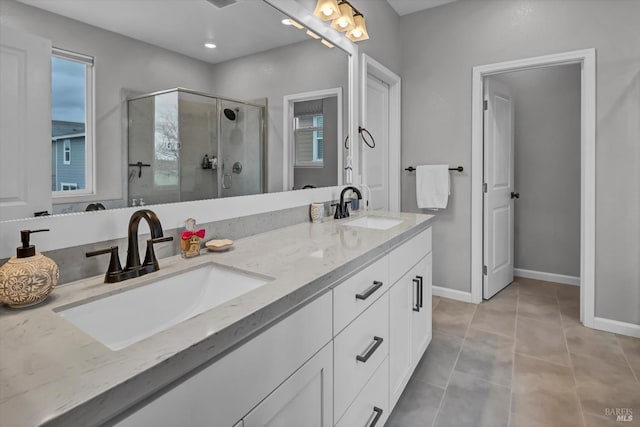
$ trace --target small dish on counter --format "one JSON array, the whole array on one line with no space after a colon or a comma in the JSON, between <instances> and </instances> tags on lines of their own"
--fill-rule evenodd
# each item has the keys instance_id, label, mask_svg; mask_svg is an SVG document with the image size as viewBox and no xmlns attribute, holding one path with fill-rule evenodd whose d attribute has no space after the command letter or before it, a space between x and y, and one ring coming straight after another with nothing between
<instances>
[{"instance_id":1,"label":"small dish on counter","mask_svg":"<svg viewBox=\"0 0 640 427\"><path fill-rule=\"evenodd\" d=\"M209 251L220 252L226 251L226 250L230 249L233 245L233 241L228 239L219 239L215 240L211 240L205 243L205 245Z\"/></svg>"}]
</instances>

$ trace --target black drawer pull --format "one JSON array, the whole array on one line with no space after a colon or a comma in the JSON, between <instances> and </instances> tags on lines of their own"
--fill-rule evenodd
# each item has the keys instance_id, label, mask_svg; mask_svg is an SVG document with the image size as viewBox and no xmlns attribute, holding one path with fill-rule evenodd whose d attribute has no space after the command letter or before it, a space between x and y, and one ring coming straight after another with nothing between
<instances>
[{"instance_id":1,"label":"black drawer pull","mask_svg":"<svg viewBox=\"0 0 640 427\"><path fill-rule=\"evenodd\" d=\"M368 288L363 294L356 294L356 299L362 300L366 300L369 297L376 291L383 286L383 282L379 281L373 281L373 285Z\"/></svg>"},{"instance_id":2,"label":"black drawer pull","mask_svg":"<svg viewBox=\"0 0 640 427\"><path fill-rule=\"evenodd\" d=\"M372 421L370 425L369 423L369 427L375 427L375 426L381 417L383 413L383 409L374 406L373 410L375 414L375 416Z\"/></svg>"},{"instance_id":3,"label":"black drawer pull","mask_svg":"<svg viewBox=\"0 0 640 427\"><path fill-rule=\"evenodd\" d=\"M366 363L369 359L383 342L383 338L375 336L374 337L374 341L373 345L370 346L364 355L358 355L356 356L356 360L361 362Z\"/></svg>"},{"instance_id":4,"label":"black drawer pull","mask_svg":"<svg viewBox=\"0 0 640 427\"><path fill-rule=\"evenodd\" d=\"M421 309L423 306L423 295L424 291L423 286L423 276L416 276L416 277L419 281L419 288L420 286L419 295L419 305Z\"/></svg>"},{"instance_id":5,"label":"black drawer pull","mask_svg":"<svg viewBox=\"0 0 640 427\"><path fill-rule=\"evenodd\" d=\"M412 279L412 281L416 286L416 292L415 305L412 309L413 311L418 312L420 311L420 300L421 296L420 287L420 283L418 279Z\"/></svg>"}]
</instances>

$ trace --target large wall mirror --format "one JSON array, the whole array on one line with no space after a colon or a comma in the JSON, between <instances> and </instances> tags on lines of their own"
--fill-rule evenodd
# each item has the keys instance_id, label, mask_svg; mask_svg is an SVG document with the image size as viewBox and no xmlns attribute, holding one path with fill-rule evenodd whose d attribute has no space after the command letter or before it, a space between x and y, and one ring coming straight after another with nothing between
<instances>
[{"instance_id":1,"label":"large wall mirror","mask_svg":"<svg viewBox=\"0 0 640 427\"><path fill-rule=\"evenodd\" d=\"M226 197L342 184L345 137L349 128L349 54L291 23L285 15L264 1L174 0L152 1L120 0L0 0L1 35L0 84L2 95L0 118L0 220L27 218L42 212L53 214ZM287 96L330 91L330 95L298 100L290 110L286 106ZM294 167L296 180L287 178Z\"/></svg>"}]
</instances>

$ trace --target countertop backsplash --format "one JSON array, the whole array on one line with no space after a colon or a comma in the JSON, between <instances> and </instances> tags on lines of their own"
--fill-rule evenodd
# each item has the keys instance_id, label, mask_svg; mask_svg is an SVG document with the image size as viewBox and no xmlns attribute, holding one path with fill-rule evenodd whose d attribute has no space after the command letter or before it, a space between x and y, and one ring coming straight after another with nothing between
<instances>
[{"instance_id":1,"label":"countertop backsplash","mask_svg":"<svg viewBox=\"0 0 640 427\"><path fill-rule=\"evenodd\" d=\"M197 222L197 227L206 229L206 237L202 240L202 244L208 240L226 238L233 240L268 231L304 222L309 220L309 207L305 206L240 217L202 224ZM126 259L127 251L127 238L123 238L43 252L47 256L54 260L60 268L60 278L59 285L61 285L105 273L110 259L108 255L90 258L85 257L86 252L110 247L115 245L119 246L120 259L123 264ZM155 245L155 252L159 260L179 254L180 250L179 241L183 228L164 229L164 235L173 237L174 241ZM149 233L139 234L139 247L141 261L144 257L144 253ZM16 248L20 243L20 236L15 236ZM146 229L146 224L143 220L140 227L142 231ZM8 259L0 259L0 265L4 264ZM186 211L185 220L190 216ZM127 224L122 225L126 230Z\"/></svg>"}]
</instances>

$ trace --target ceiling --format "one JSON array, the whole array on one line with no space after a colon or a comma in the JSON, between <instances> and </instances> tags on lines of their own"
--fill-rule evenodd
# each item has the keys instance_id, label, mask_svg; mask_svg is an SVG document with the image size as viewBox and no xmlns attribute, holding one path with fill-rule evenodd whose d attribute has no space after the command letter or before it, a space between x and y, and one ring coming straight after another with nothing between
<instances>
[{"instance_id":1,"label":"ceiling","mask_svg":"<svg viewBox=\"0 0 640 427\"><path fill-rule=\"evenodd\" d=\"M387 1L397 13L401 16L424 10L445 4L450 3L457 0L387 0Z\"/></svg>"},{"instance_id":2,"label":"ceiling","mask_svg":"<svg viewBox=\"0 0 640 427\"><path fill-rule=\"evenodd\" d=\"M282 25L281 20L287 16L262 1L248 0L241 0L222 8L217 7L211 3L225 4L229 1L185 0L141 1L121 0L17 0L23 3L80 21L154 45L178 52L197 59L211 63L217 63L309 39L305 32L297 30L293 27ZM212 42L218 46L214 49L204 48L204 42Z\"/></svg>"}]
</instances>

